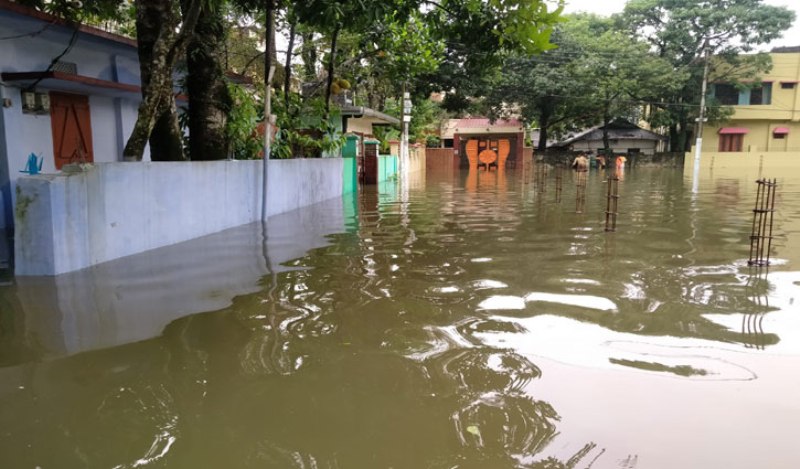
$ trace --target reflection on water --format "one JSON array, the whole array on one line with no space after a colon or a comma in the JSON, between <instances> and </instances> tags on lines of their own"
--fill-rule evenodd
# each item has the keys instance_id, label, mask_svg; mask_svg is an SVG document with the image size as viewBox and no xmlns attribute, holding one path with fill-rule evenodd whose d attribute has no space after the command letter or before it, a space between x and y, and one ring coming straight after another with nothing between
<instances>
[{"instance_id":1,"label":"reflection on water","mask_svg":"<svg viewBox=\"0 0 800 469\"><path fill-rule=\"evenodd\" d=\"M747 266L752 200L748 181L734 178L704 181L695 199L679 173L668 170L633 168L620 183L619 219L615 234L604 231L608 171L551 171L541 165L528 170L481 170L365 189L357 199L339 200L249 226L54 279L26 278L0 288L0 467L341 468L552 468L797 467L791 435L800 413L794 390L800 387L800 317L795 313L800 280L793 249L800 238L800 181L782 181L772 271ZM580 195L580 211L560 199L562 192ZM752 451L754 441L770 441L769 451Z\"/></svg>"}]
</instances>

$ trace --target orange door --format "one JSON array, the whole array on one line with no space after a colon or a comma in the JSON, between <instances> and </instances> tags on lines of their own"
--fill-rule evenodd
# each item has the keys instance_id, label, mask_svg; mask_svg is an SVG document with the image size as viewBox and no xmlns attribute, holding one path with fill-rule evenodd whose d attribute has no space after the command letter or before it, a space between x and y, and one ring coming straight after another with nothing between
<instances>
[{"instance_id":1,"label":"orange door","mask_svg":"<svg viewBox=\"0 0 800 469\"><path fill-rule=\"evenodd\" d=\"M51 122L53 137L55 165L57 169L61 169L63 164L93 162L93 154L91 128L89 101L87 96L50 92Z\"/></svg>"}]
</instances>

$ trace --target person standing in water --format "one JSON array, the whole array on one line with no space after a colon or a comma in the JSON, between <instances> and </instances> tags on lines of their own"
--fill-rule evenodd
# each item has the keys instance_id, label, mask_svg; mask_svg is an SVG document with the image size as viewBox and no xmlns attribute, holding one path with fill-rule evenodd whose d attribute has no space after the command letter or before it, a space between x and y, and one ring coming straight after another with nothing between
<instances>
[{"instance_id":1,"label":"person standing in water","mask_svg":"<svg viewBox=\"0 0 800 469\"><path fill-rule=\"evenodd\" d=\"M605 155L601 154L600 154L596 157L597 165L598 169L605 169L606 167L606 159Z\"/></svg>"},{"instance_id":2,"label":"person standing in water","mask_svg":"<svg viewBox=\"0 0 800 469\"><path fill-rule=\"evenodd\" d=\"M588 171L589 162L586 156L581 152L573 161L571 167L576 171L580 172L584 172Z\"/></svg>"}]
</instances>

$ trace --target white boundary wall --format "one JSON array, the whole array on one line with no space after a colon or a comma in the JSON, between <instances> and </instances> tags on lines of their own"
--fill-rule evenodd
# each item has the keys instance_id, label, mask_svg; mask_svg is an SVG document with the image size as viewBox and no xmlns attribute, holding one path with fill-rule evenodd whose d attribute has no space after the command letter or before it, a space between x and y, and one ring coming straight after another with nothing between
<instances>
[{"instance_id":1,"label":"white boundary wall","mask_svg":"<svg viewBox=\"0 0 800 469\"><path fill-rule=\"evenodd\" d=\"M134 254L196 238L262 219L262 161L213 161L208 162L173 162L104 163L95 165L85 172L29 176L18 179L15 210L15 275L58 275ZM267 217L342 196L342 159L270 160L267 199Z\"/></svg>"}]
</instances>

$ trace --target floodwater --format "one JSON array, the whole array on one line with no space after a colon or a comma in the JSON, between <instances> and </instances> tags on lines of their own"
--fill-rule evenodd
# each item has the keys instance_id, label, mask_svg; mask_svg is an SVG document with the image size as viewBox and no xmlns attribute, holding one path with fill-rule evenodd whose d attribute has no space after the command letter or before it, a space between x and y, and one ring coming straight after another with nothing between
<instances>
[{"instance_id":1,"label":"floodwater","mask_svg":"<svg viewBox=\"0 0 800 469\"><path fill-rule=\"evenodd\" d=\"M390 183L366 190L356 199L337 200L209 237L54 278L18 278L0 287L0 468L548 468L800 468L796 431L800 422L800 320L795 302L800 288L800 181L780 173L770 270L747 266L756 187L752 176L705 175L696 197L679 170L635 167L620 180L617 231L605 232L606 175L591 171L585 178L543 170L459 174L454 177L431 174L402 188Z\"/></svg>"}]
</instances>

